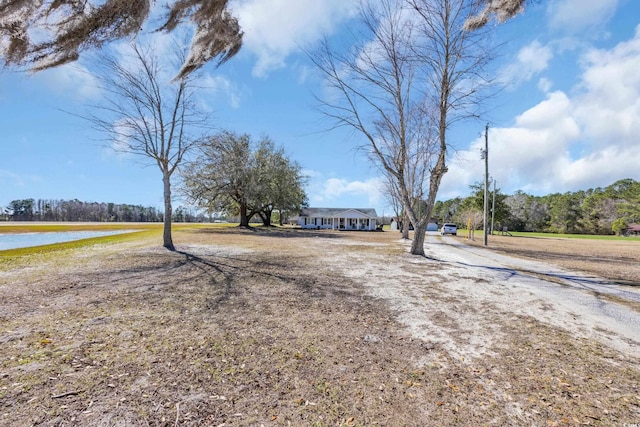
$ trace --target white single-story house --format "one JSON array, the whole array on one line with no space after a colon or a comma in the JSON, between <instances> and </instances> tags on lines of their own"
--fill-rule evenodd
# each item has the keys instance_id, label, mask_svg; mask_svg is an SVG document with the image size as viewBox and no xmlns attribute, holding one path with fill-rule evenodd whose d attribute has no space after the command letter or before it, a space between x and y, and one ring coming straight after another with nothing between
<instances>
[{"instance_id":1,"label":"white single-story house","mask_svg":"<svg viewBox=\"0 0 640 427\"><path fill-rule=\"evenodd\" d=\"M400 230L401 224L401 223L397 217L393 217L391 218L390 229L393 230ZM427 231L438 231L438 227L437 220L433 219L432 220L432 221L427 224L426 232ZM413 230L413 226L414 225L410 224L410 230Z\"/></svg>"},{"instance_id":2,"label":"white single-story house","mask_svg":"<svg viewBox=\"0 0 640 427\"><path fill-rule=\"evenodd\" d=\"M378 218L375 209L365 208L303 208L299 216L293 219L297 220L297 224L302 228L309 229L357 230L376 231Z\"/></svg>"}]
</instances>

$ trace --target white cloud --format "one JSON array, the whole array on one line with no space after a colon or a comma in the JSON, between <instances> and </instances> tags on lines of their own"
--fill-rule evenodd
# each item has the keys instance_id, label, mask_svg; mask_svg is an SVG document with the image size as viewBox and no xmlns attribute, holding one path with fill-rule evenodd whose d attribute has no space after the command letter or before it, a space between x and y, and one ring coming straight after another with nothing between
<instances>
[{"instance_id":1,"label":"white cloud","mask_svg":"<svg viewBox=\"0 0 640 427\"><path fill-rule=\"evenodd\" d=\"M226 77L219 75L206 74L197 84L200 87L205 91L210 93L214 97L221 95L226 97L231 107L235 109L240 108L242 100L244 96L243 90ZM200 97L204 100L206 97Z\"/></svg>"},{"instance_id":2,"label":"white cloud","mask_svg":"<svg viewBox=\"0 0 640 427\"><path fill-rule=\"evenodd\" d=\"M549 18L549 25L552 29L561 31L572 34L578 33L586 29L592 29L600 27L606 23L613 15L616 9L618 1L614 0L561 0L549 2L547 13Z\"/></svg>"},{"instance_id":3,"label":"white cloud","mask_svg":"<svg viewBox=\"0 0 640 427\"><path fill-rule=\"evenodd\" d=\"M559 176L569 163L569 147L580 135L579 125L567 113L571 111L571 104L563 93L555 92L546 100L519 116L514 127L489 129L489 167L491 177L497 180L498 186L509 191L519 189L526 191L534 188L546 191L553 188ZM443 192L459 192L453 197L467 194L468 185L484 180L484 161L480 159L480 150L485 146L484 135L474 141L467 152L461 152L458 159L453 160L448 174L443 178ZM439 198L446 198L442 193ZM460 188L463 182L465 188Z\"/></svg>"},{"instance_id":4,"label":"white cloud","mask_svg":"<svg viewBox=\"0 0 640 427\"><path fill-rule=\"evenodd\" d=\"M77 99L85 100L98 98L101 94L100 84L93 74L81 63L75 62L41 72L34 76L48 86L49 89L59 94L69 95Z\"/></svg>"},{"instance_id":5,"label":"white cloud","mask_svg":"<svg viewBox=\"0 0 640 427\"><path fill-rule=\"evenodd\" d=\"M500 80L509 85L515 85L529 80L535 75L547 69L549 62L553 57L553 52L549 46L544 46L538 41L534 41L521 49L517 55L517 61L506 66L500 73Z\"/></svg>"},{"instance_id":6,"label":"white cloud","mask_svg":"<svg viewBox=\"0 0 640 427\"><path fill-rule=\"evenodd\" d=\"M516 117L513 127L492 128L489 135L489 159L490 173L498 182L498 186L508 193L521 189L535 194L570 191L608 185L619 179L626 178L640 179L640 170L637 164L638 137L640 129L640 76L636 70L640 69L640 25L633 39L619 43L610 50L592 50L584 54L581 61L583 72L578 78L578 82L570 94L560 91L549 92L544 100ZM480 147L484 147L484 137L473 142L470 148L451 163L450 171L444 178L440 199L466 195L469 184L482 180L484 176L484 164L479 158ZM543 81L542 87L549 87Z\"/></svg>"},{"instance_id":7,"label":"white cloud","mask_svg":"<svg viewBox=\"0 0 640 427\"><path fill-rule=\"evenodd\" d=\"M326 180L323 191L321 195L324 199L329 200L346 195L351 195L366 196L369 201L373 204L378 203L381 197L382 179L377 177L375 178L371 178L365 181L348 181L344 179L332 178Z\"/></svg>"},{"instance_id":8,"label":"white cloud","mask_svg":"<svg viewBox=\"0 0 640 427\"><path fill-rule=\"evenodd\" d=\"M179 26L173 33L156 32L145 34L140 34L133 40L125 40L117 42L111 45L107 51L117 59L119 65L129 71L135 72L142 69L141 63L134 48L138 48L145 58L152 61L158 68L157 76L162 83L170 84L175 77L182 65L183 57L188 49L187 30L183 27ZM94 61L100 61L100 57L95 56Z\"/></svg>"},{"instance_id":9,"label":"white cloud","mask_svg":"<svg viewBox=\"0 0 640 427\"><path fill-rule=\"evenodd\" d=\"M546 93L548 93L551 89L553 85L553 84L549 79L545 78L540 78L538 82L538 89Z\"/></svg>"},{"instance_id":10,"label":"white cloud","mask_svg":"<svg viewBox=\"0 0 640 427\"><path fill-rule=\"evenodd\" d=\"M269 71L285 67L285 60L289 55L313 44L325 33L330 33L343 21L352 15L355 9L356 3L342 0L298 0L294 1L286 0L243 0L234 11L244 32L243 50L248 51L257 56L257 62L253 70L253 74L263 78Z\"/></svg>"},{"instance_id":11,"label":"white cloud","mask_svg":"<svg viewBox=\"0 0 640 427\"><path fill-rule=\"evenodd\" d=\"M37 198L34 192L34 188L38 188L44 184L50 181L47 177L33 174L30 168L26 167L17 172L6 169L0 169L0 186L3 190L0 196L0 211L3 207L8 207L11 201L30 197ZM38 170L41 174L44 171Z\"/></svg>"},{"instance_id":12,"label":"white cloud","mask_svg":"<svg viewBox=\"0 0 640 427\"><path fill-rule=\"evenodd\" d=\"M353 181L339 178L331 178L324 180L315 173L315 183L312 183L309 197L311 206L332 207L343 207L366 208L373 207L377 209L386 204L384 200L383 179L379 177L371 178L364 181L357 180Z\"/></svg>"},{"instance_id":13,"label":"white cloud","mask_svg":"<svg viewBox=\"0 0 640 427\"><path fill-rule=\"evenodd\" d=\"M24 180L22 176L12 171L0 169L0 179L1 187L5 188L22 187L26 186Z\"/></svg>"},{"instance_id":14,"label":"white cloud","mask_svg":"<svg viewBox=\"0 0 640 427\"><path fill-rule=\"evenodd\" d=\"M295 68L298 74L298 83L302 85L303 84L310 78L310 76L314 74L315 71L316 70L306 65L302 65L298 64Z\"/></svg>"},{"instance_id":15,"label":"white cloud","mask_svg":"<svg viewBox=\"0 0 640 427\"><path fill-rule=\"evenodd\" d=\"M610 145L637 146L637 137L640 133L640 100L640 64L640 26L637 26L634 39L620 43L611 50L591 50L584 57L582 65L585 69L579 85L582 94L578 97L576 114L584 124L595 146L605 147Z\"/></svg>"},{"instance_id":16,"label":"white cloud","mask_svg":"<svg viewBox=\"0 0 640 427\"><path fill-rule=\"evenodd\" d=\"M315 178L322 177L322 173L321 172L310 169L303 169L301 172L302 175L306 177L311 179Z\"/></svg>"},{"instance_id":17,"label":"white cloud","mask_svg":"<svg viewBox=\"0 0 640 427\"><path fill-rule=\"evenodd\" d=\"M637 149L629 147L619 147L611 146L592 153L571 163L564 172L563 179L565 186L572 189L583 189L606 186L622 178L630 178L640 179L638 172Z\"/></svg>"},{"instance_id":18,"label":"white cloud","mask_svg":"<svg viewBox=\"0 0 640 427\"><path fill-rule=\"evenodd\" d=\"M103 148L103 154L105 158L114 159L121 161L128 161L135 157L143 158L135 154L133 148L137 143L132 139L131 134L132 130L130 125L127 120L121 119L123 120L117 121L113 124L113 132L115 132L115 138L109 139L109 143Z\"/></svg>"},{"instance_id":19,"label":"white cloud","mask_svg":"<svg viewBox=\"0 0 640 427\"><path fill-rule=\"evenodd\" d=\"M97 51L86 52L81 60L35 73L33 78L45 84L48 90L81 100L99 99L102 95L101 83L91 70L103 59L104 55L112 53L122 66L130 70L134 70L140 68L139 60L136 58L130 41L119 41L111 45L103 51ZM161 76L164 81L169 82L174 78L180 64L176 64L176 44L180 44L180 35L170 35L163 33L152 33L151 35L141 36L136 39L136 43L142 46L143 52L147 49L161 61Z\"/></svg>"},{"instance_id":20,"label":"white cloud","mask_svg":"<svg viewBox=\"0 0 640 427\"><path fill-rule=\"evenodd\" d=\"M566 94L560 91L549 93L547 99L516 117L516 125L521 128L532 129L554 128L559 124L563 125L570 121L569 126L574 124L570 117L571 112L573 108L571 101Z\"/></svg>"}]
</instances>

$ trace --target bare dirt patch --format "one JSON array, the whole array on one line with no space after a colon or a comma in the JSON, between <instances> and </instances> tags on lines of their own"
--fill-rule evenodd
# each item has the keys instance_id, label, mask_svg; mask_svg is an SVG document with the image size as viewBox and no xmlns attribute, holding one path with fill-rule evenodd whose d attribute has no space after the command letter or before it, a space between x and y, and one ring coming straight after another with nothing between
<instances>
[{"instance_id":1,"label":"bare dirt patch","mask_svg":"<svg viewBox=\"0 0 640 427\"><path fill-rule=\"evenodd\" d=\"M177 253L160 249L156 240L93 247L45 256L33 255L0 267L0 425L219 425L410 426L439 425L618 425L640 421L640 366L637 359L620 354L596 341L578 338L562 329L544 324L530 316L506 312L494 305L466 300L463 294L450 291L437 263L415 262L395 233L342 233L277 230L202 229L175 233ZM382 292L411 285L425 305L413 313L389 304ZM427 318L422 331L410 331L401 318L409 313ZM471 346L478 350L469 358L443 344L445 336L462 349ZM483 328L485 335L474 336L474 323ZM450 315L464 312L464 322ZM474 341L491 337L483 346Z\"/></svg>"}]
</instances>

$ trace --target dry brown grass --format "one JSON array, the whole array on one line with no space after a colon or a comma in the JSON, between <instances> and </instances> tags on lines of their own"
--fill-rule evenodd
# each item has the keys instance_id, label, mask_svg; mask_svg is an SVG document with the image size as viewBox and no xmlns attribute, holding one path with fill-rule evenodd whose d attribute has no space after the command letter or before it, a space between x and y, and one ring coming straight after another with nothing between
<instances>
[{"instance_id":1,"label":"dry brown grass","mask_svg":"<svg viewBox=\"0 0 640 427\"><path fill-rule=\"evenodd\" d=\"M629 238L624 240L606 240L546 237L519 237L495 235L489 237L489 249L510 255L547 262L571 270L581 271L627 285L640 286L640 239ZM477 237L475 241L464 241L477 246L483 245L482 239Z\"/></svg>"},{"instance_id":2,"label":"dry brown grass","mask_svg":"<svg viewBox=\"0 0 640 427\"><path fill-rule=\"evenodd\" d=\"M27 258L0 271L0 425L117 425L204 426L293 425L323 426L526 425L617 425L640 421L640 369L637 360L623 357L593 341L576 339L568 333L525 316L507 318L487 307L484 313L506 331L508 339L493 349L492 355L473 361L455 359L436 343L412 338L382 301L366 296L359 284L342 276L323 260L355 247L383 265L407 259L394 233L332 233L286 230L253 232L234 228L176 232L175 241L180 252L167 252L148 240L63 252L56 255ZM460 303L443 292L436 304Z\"/></svg>"}]
</instances>

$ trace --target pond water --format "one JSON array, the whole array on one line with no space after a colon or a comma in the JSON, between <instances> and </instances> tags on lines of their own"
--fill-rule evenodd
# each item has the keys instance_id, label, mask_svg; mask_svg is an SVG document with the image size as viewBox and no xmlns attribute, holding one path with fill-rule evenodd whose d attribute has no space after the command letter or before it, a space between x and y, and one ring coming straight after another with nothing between
<instances>
[{"instance_id":1,"label":"pond water","mask_svg":"<svg viewBox=\"0 0 640 427\"><path fill-rule=\"evenodd\" d=\"M0 250L14 249L19 248L37 246L78 240L90 238L121 234L134 232L137 230L111 230L107 231L80 231L58 232L45 232L27 233L5 234L0 234Z\"/></svg>"}]
</instances>

